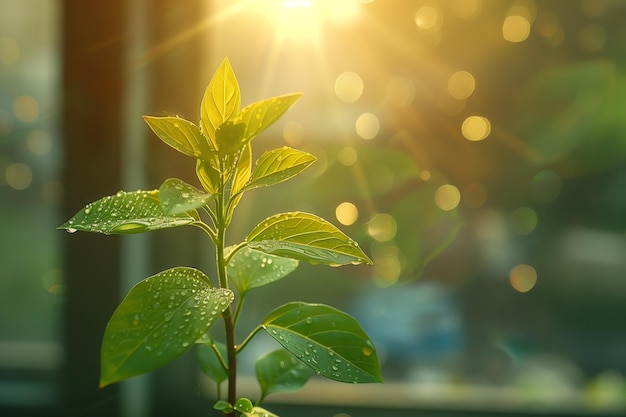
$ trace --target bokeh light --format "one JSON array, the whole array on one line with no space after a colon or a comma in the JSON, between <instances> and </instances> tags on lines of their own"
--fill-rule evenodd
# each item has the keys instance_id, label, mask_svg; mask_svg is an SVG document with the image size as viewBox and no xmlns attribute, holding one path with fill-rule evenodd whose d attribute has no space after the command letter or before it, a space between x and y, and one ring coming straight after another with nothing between
<instances>
[{"instance_id":1,"label":"bokeh light","mask_svg":"<svg viewBox=\"0 0 626 417\"><path fill-rule=\"evenodd\" d=\"M364 113L359 116L356 122L356 132L361 138L366 140L370 140L374 138L378 135L380 128L380 123L378 117L373 114L369 113Z\"/></svg>"},{"instance_id":2,"label":"bokeh light","mask_svg":"<svg viewBox=\"0 0 626 417\"><path fill-rule=\"evenodd\" d=\"M381 244L372 246L372 254L374 263L375 273L372 279L375 285L382 288L388 287L397 283L402 271L402 266L399 257L399 250L395 245L391 244L379 245Z\"/></svg>"},{"instance_id":3,"label":"bokeh light","mask_svg":"<svg viewBox=\"0 0 626 417\"><path fill-rule=\"evenodd\" d=\"M483 140L487 138L491 132L491 123L487 118L479 116L470 116L463 121L462 128L462 133L465 138L471 141L478 141Z\"/></svg>"},{"instance_id":4,"label":"bokeh light","mask_svg":"<svg viewBox=\"0 0 626 417\"><path fill-rule=\"evenodd\" d=\"M344 225L348 226L353 224L357 221L359 213L357 207L353 204L349 202L343 202L337 206L335 212L336 217L339 222Z\"/></svg>"},{"instance_id":5,"label":"bokeh light","mask_svg":"<svg viewBox=\"0 0 626 417\"><path fill-rule=\"evenodd\" d=\"M446 184L441 186L436 190L435 195L435 204L441 209L445 211L449 211L455 209L459 204L461 199L461 195L459 189L453 185L449 184Z\"/></svg>"},{"instance_id":6,"label":"bokeh light","mask_svg":"<svg viewBox=\"0 0 626 417\"><path fill-rule=\"evenodd\" d=\"M6 167L5 171L5 175L6 183L12 188L16 190L24 190L30 187L33 179L33 174L31 168L27 164L21 163L12 163Z\"/></svg>"},{"instance_id":7,"label":"bokeh light","mask_svg":"<svg viewBox=\"0 0 626 417\"><path fill-rule=\"evenodd\" d=\"M527 39L530 33L530 23L525 17L516 15L512 15L505 18L502 29L503 36L505 40L515 43L521 42Z\"/></svg>"},{"instance_id":8,"label":"bokeh light","mask_svg":"<svg viewBox=\"0 0 626 417\"><path fill-rule=\"evenodd\" d=\"M535 210L529 207L520 207L513 211L510 216L510 223L512 231L518 234L522 235L526 235L532 232L536 227L538 223L538 216Z\"/></svg>"},{"instance_id":9,"label":"bokeh light","mask_svg":"<svg viewBox=\"0 0 626 417\"><path fill-rule=\"evenodd\" d=\"M52 147L52 140L49 133L44 130L35 130L28 135L26 139L27 146L30 152L38 156L42 156L47 155L50 151Z\"/></svg>"},{"instance_id":10,"label":"bokeh light","mask_svg":"<svg viewBox=\"0 0 626 417\"><path fill-rule=\"evenodd\" d=\"M375 240L379 242L386 242L391 240L395 237L397 230L397 224L395 218L389 214L381 213L375 213L368 223L368 234Z\"/></svg>"},{"instance_id":11,"label":"bokeh light","mask_svg":"<svg viewBox=\"0 0 626 417\"><path fill-rule=\"evenodd\" d=\"M353 72L345 72L340 74L335 81L335 93L339 99L347 103L351 103L357 101L361 97L364 88L362 79L359 75Z\"/></svg>"},{"instance_id":12,"label":"bokeh light","mask_svg":"<svg viewBox=\"0 0 626 417\"><path fill-rule=\"evenodd\" d=\"M425 5L420 7L416 12L414 17L415 23L418 27L420 29L424 31L431 32L437 31L441 27L443 20L443 13L439 10L435 4L431 5Z\"/></svg>"},{"instance_id":13,"label":"bokeh light","mask_svg":"<svg viewBox=\"0 0 626 417\"><path fill-rule=\"evenodd\" d=\"M535 285L537 281L537 274L536 270L532 266L524 264L519 264L512 268L509 274L509 280L512 287L517 291L523 293L530 291Z\"/></svg>"},{"instance_id":14,"label":"bokeh light","mask_svg":"<svg viewBox=\"0 0 626 417\"><path fill-rule=\"evenodd\" d=\"M448 91L451 96L459 100L465 99L471 96L474 91L475 87L475 80L472 74L466 71L457 71L449 78L448 83Z\"/></svg>"},{"instance_id":15,"label":"bokeh light","mask_svg":"<svg viewBox=\"0 0 626 417\"><path fill-rule=\"evenodd\" d=\"M24 95L16 97L13 103L13 112L15 117L19 120L25 122L32 122L36 120L39 115L39 105L37 101L31 96Z\"/></svg>"},{"instance_id":16,"label":"bokeh light","mask_svg":"<svg viewBox=\"0 0 626 417\"><path fill-rule=\"evenodd\" d=\"M338 160L342 165L346 166L350 166L357 162L358 156L356 149L350 146L347 146L340 149L337 155Z\"/></svg>"}]
</instances>

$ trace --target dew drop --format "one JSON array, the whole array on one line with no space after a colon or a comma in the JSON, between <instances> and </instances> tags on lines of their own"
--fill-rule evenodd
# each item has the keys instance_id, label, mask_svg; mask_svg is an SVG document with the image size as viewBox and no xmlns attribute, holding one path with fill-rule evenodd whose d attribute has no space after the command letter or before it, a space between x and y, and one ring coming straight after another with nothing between
<instances>
[{"instance_id":1,"label":"dew drop","mask_svg":"<svg viewBox=\"0 0 626 417\"><path fill-rule=\"evenodd\" d=\"M66 231L71 234L77 232L77 229L73 228L67 228Z\"/></svg>"}]
</instances>

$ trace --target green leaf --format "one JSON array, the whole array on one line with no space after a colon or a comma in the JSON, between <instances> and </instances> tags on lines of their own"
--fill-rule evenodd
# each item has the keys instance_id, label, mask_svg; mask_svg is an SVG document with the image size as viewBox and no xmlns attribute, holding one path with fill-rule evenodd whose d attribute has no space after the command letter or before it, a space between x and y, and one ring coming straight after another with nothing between
<instances>
[{"instance_id":1,"label":"green leaf","mask_svg":"<svg viewBox=\"0 0 626 417\"><path fill-rule=\"evenodd\" d=\"M216 139L216 131L221 125L237 116L240 110L241 102L239 85L228 59L226 58L220 65L206 89L201 104L201 120L200 124L203 132L212 142L215 149L219 149Z\"/></svg>"},{"instance_id":2,"label":"green leaf","mask_svg":"<svg viewBox=\"0 0 626 417\"><path fill-rule=\"evenodd\" d=\"M255 367L256 376L262 391L261 398L263 399L269 394L273 392L289 392L296 391L303 387L312 375L313 371L287 351L283 349L279 349L268 353L257 360Z\"/></svg>"},{"instance_id":3,"label":"green leaf","mask_svg":"<svg viewBox=\"0 0 626 417\"><path fill-rule=\"evenodd\" d=\"M234 409L232 405L228 402L224 400L218 400L214 405L214 409L219 411L223 411L225 414L234 411Z\"/></svg>"},{"instance_id":4,"label":"green leaf","mask_svg":"<svg viewBox=\"0 0 626 417\"><path fill-rule=\"evenodd\" d=\"M220 179L220 173L212 165L209 161L202 160L198 159L196 165L196 173L199 180L205 190L211 194L216 194L218 191Z\"/></svg>"},{"instance_id":5,"label":"green leaf","mask_svg":"<svg viewBox=\"0 0 626 417\"><path fill-rule=\"evenodd\" d=\"M65 229L69 232L79 231L95 232L107 234L123 234L138 233L161 229L188 225L198 220L198 215L194 209L183 213L171 214L166 214L162 208L158 190L142 191L129 192L119 191L116 195L108 196L87 205L58 229Z\"/></svg>"},{"instance_id":6,"label":"green leaf","mask_svg":"<svg viewBox=\"0 0 626 417\"><path fill-rule=\"evenodd\" d=\"M247 398L241 398L236 401L236 402L234 406L234 409L240 412L244 413L248 413L252 412L253 408L253 405L251 401Z\"/></svg>"},{"instance_id":7,"label":"green leaf","mask_svg":"<svg viewBox=\"0 0 626 417\"><path fill-rule=\"evenodd\" d=\"M252 408L252 412L243 414L247 417L279 417L279 416L261 407L256 406Z\"/></svg>"},{"instance_id":8,"label":"green leaf","mask_svg":"<svg viewBox=\"0 0 626 417\"><path fill-rule=\"evenodd\" d=\"M208 277L194 268L178 267L161 272L142 281L133 287L118 307L106 327L101 350L101 387L159 368L187 351L208 329L234 299L234 294L228 289L212 288Z\"/></svg>"},{"instance_id":9,"label":"green leaf","mask_svg":"<svg viewBox=\"0 0 626 417\"><path fill-rule=\"evenodd\" d=\"M228 379L228 373L224 368L211 344L200 344L198 347L198 358L200 367L203 372L206 375L218 384ZM220 352L223 358L227 358L227 348L225 344L218 342L210 342L215 345Z\"/></svg>"},{"instance_id":10,"label":"green leaf","mask_svg":"<svg viewBox=\"0 0 626 417\"><path fill-rule=\"evenodd\" d=\"M292 212L274 215L263 221L252 230L246 240L247 245L252 248L269 254L301 260L311 263L320 263L335 266L349 264L372 263L359 247L357 243L340 231L337 227L315 215L299 212Z\"/></svg>"},{"instance_id":11,"label":"green leaf","mask_svg":"<svg viewBox=\"0 0 626 417\"><path fill-rule=\"evenodd\" d=\"M293 93L263 100L250 104L243 109L235 121L237 122L241 121L245 123L246 127L244 137L246 141L249 141L272 124L288 110L302 95L302 93Z\"/></svg>"},{"instance_id":12,"label":"green leaf","mask_svg":"<svg viewBox=\"0 0 626 417\"><path fill-rule=\"evenodd\" d=\"M312 155L286 146L281 148L265 152L258 160L247 185L245 187L246 190L255 188L268 186L279 183L293 177L298 174L314 162L317 159Z\"/></svg>"},{"instance_id":13,"label":"green leaf","mask_svg":"<svg viewBox=\"0 0 626 417\"><path fill-rule=\"evenodd\" d=\"M374 345L355 319L347 314L327 305L295 302L283 305L269 314L262 323L264 329L287 350L320 375L336 381L352 383L382 382L379 363Z\"/></svg>"},{"instance_id":14,"label":"green leaf","mask_svg":"<svg viewBox=\"0 0 626 417\"><path fill-rule=\"evenodd\" d=\"M244 247L235 254L227 266L227 275L229 279L234 285L240 295L245 294L250 289L264 286L275 281L282 279L297 268L299 262L297 260L271 255L258 251L252 249L248 247Z\"/></svg>"},{"instance_id":15,"label":"green leaf","mask_svg":"<svg viewBox=\"0 0 626 417\"><path fill-rule=\"evenodd\" d=\"M208 158L214 151L211 149L207 140L201 133L199 128L193 123L187 120L177 117L160 117L144 116L143 118L155 134L164 142L173 148L186 155L198 158Z\"/></svg>"},{"instance_id":16,"label":"green leaf","mask_svg":"<svg viewBox=\"0 0 626 417\"><path fill-rule=\"evenodd\" d=\"M164 181L159 190L159 196L163 210L168 215L173 215L187 212L205 206L214 196L209 194L205 194L191 185L186 183L182 180L173 178Z\"/></svg>"}]
</instances>

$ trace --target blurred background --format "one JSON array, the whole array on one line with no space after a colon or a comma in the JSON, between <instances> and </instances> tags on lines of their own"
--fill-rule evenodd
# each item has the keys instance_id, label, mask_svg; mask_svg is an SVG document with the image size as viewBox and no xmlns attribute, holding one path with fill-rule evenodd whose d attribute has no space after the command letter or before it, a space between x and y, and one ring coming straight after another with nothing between
<instances>
[{"instance_id":1,"label":"blurred background","mask_svg":"<svg viewBox=\"0 0 626 417\"><path fill-rule=\"evenodd\" d=\"M119 190L156 189L169 176L195 183L193 162L162 144L144 124L141 115L175 115L197 122L203 91L220 62L228 56L241 86L243 104L299 90L305 94L295 107L254 141L256 154L285 144L313 153L319 161L293 181L245 195L229 239L237 243L263 218L278 211L303 210L321 214L357 240L375 265L336 268L302 265L293 276L249 295L241 336L277 305L292 300L327 303L355 315L377 346L386 384L350 386L314 378L301 393L269 396L268 407L283 416L599 415L626 415L626 2L618 0L126 0L0 0L0 416L212 416L213 387L199 372L193 351L157 372L98 390L100 344L104 326L120 299L134 283L167 267L195 264L210 273L213 260L211 243L196 230L170 230L135 236L70 235L54 229L87 203ZM254 357L277 346L260 336L242 359L242 395L259 395L253 377Z\"/></svg>"}]
</instances>

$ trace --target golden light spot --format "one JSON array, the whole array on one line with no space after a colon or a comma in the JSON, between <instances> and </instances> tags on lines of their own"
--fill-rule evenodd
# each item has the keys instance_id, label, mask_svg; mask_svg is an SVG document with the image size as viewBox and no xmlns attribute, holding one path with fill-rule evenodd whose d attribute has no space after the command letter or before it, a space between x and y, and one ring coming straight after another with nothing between
<instances>
[{"instance_id":1,"label":"golden light spot","mask_svg":"<svg viewBox=\"0 0 626 417\"><path fill-rule=\"evenodd\" d=\"M375 240L379 242L386 242L391 240L395 237L397 230L397 223L392 215L381 213L376 213L368 223L368 234Z\"/></svg>"},{"instance_id":2,"label":"golden light spot","mask_svg":"<svg viewBox=\"0 0 626 417\"><path fill-rule=\"evenodd\" d=\"M451 5L451 10L457 17L465 19L469 19L473 17L478 13L480 6L480 0L452 0Z\"/></svg>"},{"instance_id":3,"label":"golden light spot","mask_svg":"<svg viewBox=\"0 0 626 417\"><path fill-rule=\"evenodd\" d=\"M422 170L420 173L420 179L424 181L428 181L431 177L431 172L428 170Z\"/></svg>"},{"instance_id":4,"label":"golden light spot","mask_svg":"<svg viewBox=\"0 0 626 417\"><path fill-rule=\"evenodd\" d=\"M482 207L486 203L488 196L488 192L487 188L483 185L479 183L471 183L464 187L462 194L462 199L464 203L467 207L474 208L478 208Z\"/></svg>"},{"instance_id":5,"label":"golden light spot","mask_svg":"<svg viewBox=\"0 0 626 417\"><path fill-rule=\"evenodd\" d=\"M472 95L475 89L475 80L472 74L466 71L458 71L451 75L448 81L448 91L451 96L459 100L465 99Z\"/></svg>"},{"instance_id":6,"label":"golden light spot","mask_svg":"<svg viewBox=\"0 0 626 417\"><path fill-rule=\"evenodd\" d=\"M337 158L340 163L345 166L350 166L357 162L358 156L356 151L353 147L347 146L341 149L338 153Z\"/></svg>"},{"instance_id":7,"label":"golden light spot","mask_svg":"<svg viewBox=\"0 0 626 417\"><path fill-rule=\"evenodd\" d=\"M348 226L353 224L357 221L358 217L358 211L357 207L353 204L349 202L343 202L336 207L335 214L338 221L342 224Z\"/></svg>"},{"instance_id":8,"label":"golden light spot","mask_svg":"<svg viewBox=\"0 0 626 417\"><path fill-rule=\"evenodd\" d=\"M340 74L335 81L335 93L339 99L347 103L351 103L357 101L361 97L364 88L362 79L355 72L345 72Z\"/></svg>"},{"instance_id":9,"label":"golden light spot","mask_svg":"<svg viewBox=\"0 0 626 417\"><path fill-rule=\"evenodd\" d=\"M390 79L386 86L386 91L385 91L387 100L398 108L405 108L411 105L415 97L415 86L412 80L405 77L395 77Z\"/></svg>"},{"instance_id":10,"label":"golden light spot","mask_svg":"<svg viewBox=\"0 0 626 417\"><path fill-rule=\"evenodd\" d=\"M30 152L36 155L41 156L45 155L49 153L52 147L52 140L48 132L44 130L35 130L28 135L26 139L27 146Z\"/></svg>"},{"instance_id":11,"label":"golden light spot","mask_svg":"<svg viewBox=\"0 0 626 417\"><path fill-rule=\"evenodd\" d=\"M465 138L471 141L478 141L483 140L488 137L491 132L491 125L488 119L484 117L478 116L471 116L466 118L462 125L462 133Z\"/></svg>"},{"instance_id":12,"label":"golden light spot","mask_svg":"<svg viewBox=\"0 0 626 417\"><path fill-rule=\"evenodd\" d=\"M13 102L13 112L16 118L21 121L26 122L32 122L36 120L39 115L39 103L31 96L25 96L18 96Z\"/></svg>"},{"instance_id":13,"label":"golden light spot","mask_svg":"<svg viewBox=\"0 0 626 417\"><path fill-rule=\"evenodd\" d=\"M392 244L386 244L383 246L377 245L373 245L372 250L373 262L374 260L375 273L372 279L375 285L382 288L388 287L395 284L398 281L402 271L401 263L398 256L399 252L398 248Z\"/></svg>"},{"instance_id":14,"label":"golden light spot","mask_svg":"<svg viewBox=\"0 0 626 417\"><path fill-rule=\"evenodd\" d=\"M365 113L360 115L356 122L356 131L358 135L362 138L366 140L370 140L374 138L378 135L380 128L380 123L377 117L370 113Z\"/></svg>"},{"instance_id":15,"label":"golden light spot","mask_svg":"<svg viewBox=\"0 0 626 417\"><path fill-rule=\"evenodd\" d=\"M14 163L7 166L5 171L5 175L6 183L12 188L16 190L24 190L28 188L32 183L33 175L31 168L27 165L23 163Z\"/></svg>"},{"instance_id":16,"label":"golden light spot","mask_svg":"<svg viewBox=\"0 0 626 417\"><path fill-rule=\"evenodd\" d=\"M15 39L6 37L0 37L0 64L7 65L11 65L16 63L19 61L21 53L19 44Z\"/></svg>"},{"instance_id":17,"label":"golden light spot","mask_svg":"<svg viewBox=\"0 0 626 417\"><path fill-rule=\"evenodd\" d=\"M438 30L441 26L443 17L441 13L435 7L426 5L419 8L415 14L414 20L416 25L421 29L425 31L434 31Z\"/></svg>"},{"instance_id":18,"label":"golden light spot","mask_svg":"<svg viewBox=\"0 0 626 417\"><path fill-rule=\"evenodd\" d=\"M512 212L510 217L510 221L511 229L516 233L521 235L525 235L530 233L536 228L538 221L538 217L536 212L534 209L527 207L521 207Z\"/></svg>"},{"instance_id":19,"label":"golden light spot","mask_svg":"<svg viewBox=\"0 0 626 417\"><path fill-rule=\"evenodd\" d=\"M297 146L303 141L304 134L304 130L303 126L299 123L294 121L288 121L283 128L283 138L288 145Z\"/></svg>"},{"instance_id":20,"label":"golden light spot","mask_svg":"<svg viewBox=\"0 0 626 417\"><path fill-rule=\"evenodd\" d=\"M504 39L510 42L516 43L521 42L527 39L530 33L530 23L527 18L522 16L517 15L507 16L504 22L502 30Z\"/></svg>"},{"instance_id":21,"label":"golden light spot","mask_svg":"<svg viewBox=\"0 0 626 417\"><path fill-rule=\"evenodd\" d=\"M445 211L449 211L455 209L458 205L460 203L461 197L460 191L454 185L446 184L441 186L436 190L435 195L435 204L441 209Z\"/></svg>"},{"instance_id":22,"label":"golden light spot","mask_svg":"<svg viewBox=\"0 0 626 417\"><path fill-rule=\"evenodd\" d=\"M512 268L509 274L509 278L511 286L517 291L524 293L529 291L535 286L537 279L537 274L536 270L532 266L524 264L520 264Z\"/></svg>"}]
</instances>

